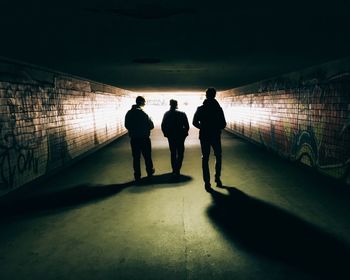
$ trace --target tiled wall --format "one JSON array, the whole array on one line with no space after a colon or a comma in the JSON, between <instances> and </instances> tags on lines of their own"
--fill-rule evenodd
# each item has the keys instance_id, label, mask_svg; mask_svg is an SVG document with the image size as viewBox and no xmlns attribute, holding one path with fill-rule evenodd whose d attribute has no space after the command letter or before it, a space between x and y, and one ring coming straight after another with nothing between
<instances>
[{"instance_id":1,"label":"tiled wall","mask_svg":"<svg viewBox=\"0 0 350 280\"><path fill-rule=\"evenodd\" d=\"M293 161L299 161L318 170L323 173L331 176L350 184L350 59L342 60L314 67L298 72L235 89L222 92L219 94L228 122L228 130L264 146Z\"/></svg>"},{"instance_id":2,"label":"tiled wall","mask_svg":"<svg viewBox=\"0 0 350 280\"><path fill-rule=\"evenodd\" d=\"M0 195L69 164L73 160L101 146L122 135L126 132L123 123L125 114L134 100L131 92L44 69L40 69L34 66L20 64L6 60L0 60Z\"/></svg>"}]
</instances>

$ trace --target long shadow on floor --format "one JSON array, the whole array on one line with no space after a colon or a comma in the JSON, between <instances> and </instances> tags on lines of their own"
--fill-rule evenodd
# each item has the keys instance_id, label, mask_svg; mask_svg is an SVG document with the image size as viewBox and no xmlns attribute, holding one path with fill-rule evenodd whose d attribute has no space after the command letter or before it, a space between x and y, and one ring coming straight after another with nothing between
<instances>
[{"instance_id":1,"label":"long shadow on floor","mask_svg":"<svg viewBox=\"0 0 350 280\"><path fill-rule=\"evenodd\" d=\"M316 279L350 279L349 272L350 249L348 244L325 232L321 229L294 215L282 209L247 195L235 188L231 187L226 187L230 195L225 195L216 191L212 191L213 203L208 210L208 215L230 241L251 252L279 261L286 263L308 273L315 275Z\"/></svg>"},{"instance_id":2,"label":"long shadow on floor","mask_svg":"<svg viewBox=\"0 0 350 280\"><path fill-rule=\"evenodd\" d=\"M36 194L32 195L27 193L24 196L12 194L8 200L6 196L0 199L0 218L6 219L15 216L27 216L31 214L41 213L50 214L76 207L83 204L93 203L106 198L117 194L126 188L133 186L137 187L142 186L149 186L165 184L171 184L188 181L192 179L191 177L185 175L175 178L170 174L153 175L152 179L143 178L138 182L132 181L120 184L100 185L84 184L50 192Z\"/></svg>"}]
</instances>

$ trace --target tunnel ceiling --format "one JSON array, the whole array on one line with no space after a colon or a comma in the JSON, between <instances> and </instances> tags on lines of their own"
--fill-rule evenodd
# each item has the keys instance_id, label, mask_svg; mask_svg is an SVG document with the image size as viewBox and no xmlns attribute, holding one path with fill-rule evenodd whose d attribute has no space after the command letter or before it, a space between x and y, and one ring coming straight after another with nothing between
<instances>
[{"instance_id":1,"label":"tunnel ceiling","mask_svg":"<svg viewBox=\"0 0 350 280\"><path fill-rule=\"evenodd\" d=\"M0 29L1 35L0 56L6 57L35 64L124 88L134 90L202 90L209 86L214 86L221 90L231 88L350 55L350 22L348 1L330 1L326 2L314 1L220 1L186 0L169 1L95 0L73 1L69 0L51 1L43 0L31 1L1 0L0 5Z\"/></svg>"}]
</instances>

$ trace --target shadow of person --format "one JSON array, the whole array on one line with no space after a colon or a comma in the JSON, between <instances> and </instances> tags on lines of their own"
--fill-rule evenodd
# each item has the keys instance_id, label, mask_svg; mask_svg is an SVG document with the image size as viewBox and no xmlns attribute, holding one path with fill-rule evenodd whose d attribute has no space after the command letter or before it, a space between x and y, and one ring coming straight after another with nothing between
<instances>
[{"instance_id":1,"label":"shadow of person","mask_svg":"<svg viewBox=\"0 0 350 280\"><path fill-rule=\"evenodd\" d=\"M314 275L319 279L349 279L348 261L350 260L350 254L349 245L334 236L325 232L321 229L298 217L282 209L260 200L249 196L237 189L232 187L225 187L230 195L223 194L214 190L211 193L213 200L213 204L208 209L208 214L211 219L223 232L229 240L245 249L260 255L284 262Z\"/></svg>"},{"instance_id":2,"label":"shadow of person","mask_svg":"<svg viewBox=\"0 0 350 280\"><path fill-rule=\"evenodd\" d=\"M83 184L55 191L51 191L32 194L25 193L23 196L20 192L16 195L16 193L0 198L0 220L7 220L12 217L17 216L28 216L32 214L43 213L50 214L76 207L83 204L92 203L117 194L128 187L139 185L145 186L159 184L172 184L180 182L185 182L191 180L192 178L186 175L182 175L176 178L169 174L155 175L151 179L143 178L137 183L133 181L120 184L101 185Z\"/></svg>"},{"instance_id":3,"label":"shadow of person","mask_svg":"<svg viewBox=\"0 0 350 280\"><path fill-rule=\"evenodd\" d=\"M153 177L147 178L148 177L140 178L142 179L135 184L140 185L151 185L155 184L157 185L166 184L181 183L186 182L192 180L192 177L185 175L182 174L178 176L173 175L175 174L169 173L166 173L158 175L151 176Z\"/></svg>"},{"instance_id":4,"label":"shadow of person","mask_svg":"<svg viewBox=\"0 0 350 280\"><path fill-rule=\"evenodd\" d=\"M97 201L118 193L127 187L132 186L135 182L129 182L121 184L99 185L83 184L56 191L39 194L20 196L12 195L8 200L6 196L0 199L0 218L6 218L22 215L27 216L33 213L42 212L46 211L50 213L88 203Z\"/></svg>"}]
</instances>

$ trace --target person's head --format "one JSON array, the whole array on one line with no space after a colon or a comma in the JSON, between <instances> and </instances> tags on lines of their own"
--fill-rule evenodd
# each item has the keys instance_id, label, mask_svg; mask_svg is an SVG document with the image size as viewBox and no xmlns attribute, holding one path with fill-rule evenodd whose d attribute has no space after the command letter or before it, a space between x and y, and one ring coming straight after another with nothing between
<instances>
[{"instance_id":1,"label":"person's head","mask_svg":"<svg viewBox=\"0 0 350 280\"><path fill-rule=\"evenodd\" d=\"M145 101L144 97L140 96L139 95L136 99L136 104L141 107L145 105Z\"/></svg>"},{"instance_id":2,"label":"person's head","mask_svg":"<svg viewBox=\"0 0 350 280\"><path fill-rule=\"evenodd\" d=\"M173 109L177 109L178 104L177 100L171 99L169 103L169 104L172 110Z\"/></svg>"},{"instance_id":3,"label":"person's head","mask_svg":"<svg viewBox=\"0 0 350 280\"><path fill-rule=\"evenodd\" d=\"M209 99L215 99L216 93L216 89L212 87L211 87L207 89L206 92L206 98Z\"/></svg>"}]
</instances>

